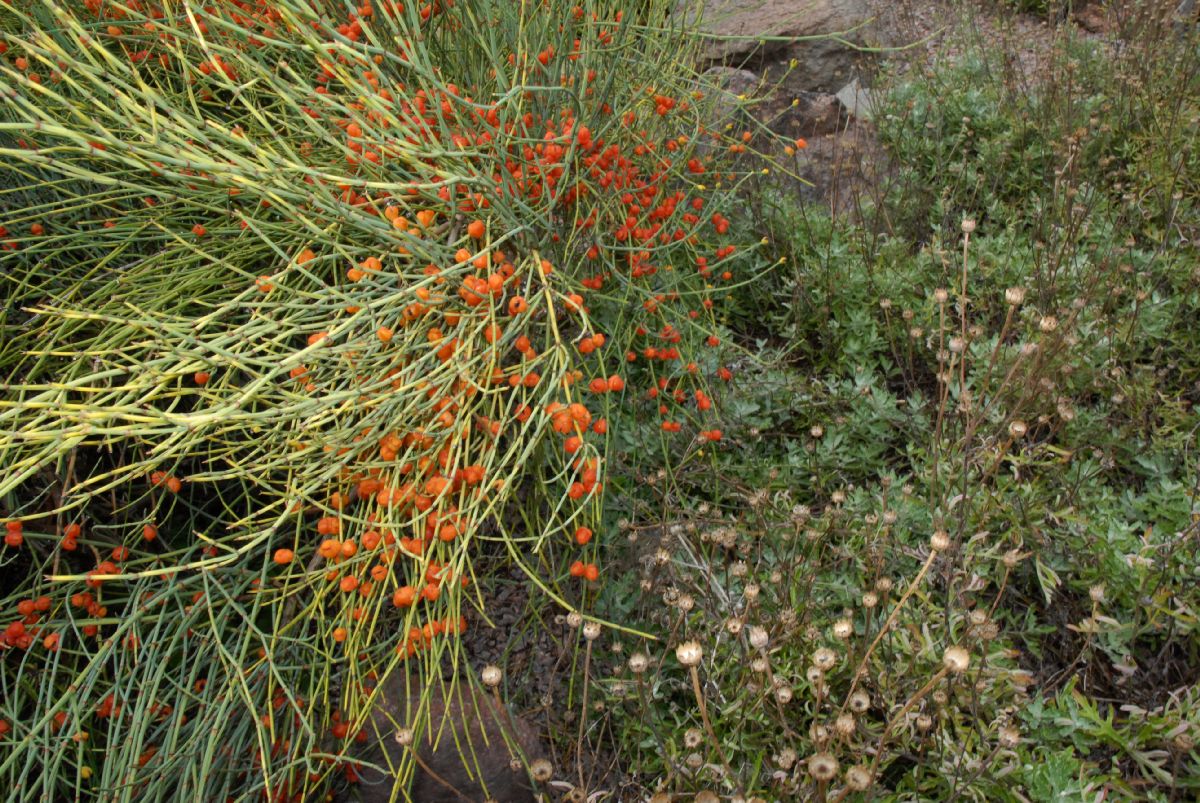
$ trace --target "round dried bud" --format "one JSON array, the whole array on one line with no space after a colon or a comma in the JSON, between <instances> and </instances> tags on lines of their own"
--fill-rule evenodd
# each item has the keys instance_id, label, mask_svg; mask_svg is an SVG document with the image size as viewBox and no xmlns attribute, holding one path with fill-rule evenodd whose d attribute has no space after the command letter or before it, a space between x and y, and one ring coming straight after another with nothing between
<instances>
[{"instance_id":1,"label":"round dried bud","mask_svg":"<svg viewBox=\"0 0 1200 803\"><path fill-rule=\"evenodd\" d=\"M748 571L748 566L745 561L740 561L740 560L733 563L730 567L730 574L735 577L743 577L747 575Z\"/></svg>"},{"instance_id":2,"label":"round dried bud","mask_svg":"<svg viewBox=\"0 0 1200 803\"><path fill-rule=\"evenodd\" d=\"M749 583L744 590L743 595L748 602L754 602L760 596L760 586L755 583Z\"/></svg>"},{"instance_id":3,"label":"round dried bud","mask_svg":"<svg viewBox=\"0 0 1200 803\"><path fill-rule=\"evenodd\" d=\"M863 606L869 609L873 609L878 603L878 596L873 592L866 592L862 598L862 602Z\"/></svg>"},{"instance_id":4,"label":"round dried bud","mask_svg":"<svg viewBox=\"0 0 1200 803\"><path fill-rule=\"evenodd\" d=\"M855 766L848 769L845 776L847 786L850 790L860 792L868 790L871 786L872 776L869 768L861 766Z\"/></svg>"},{"instance_id":5,"label":"round dried bud","mask_svg":"<svg viewBox=\"0 0 1200 803\"><path fill-rule=\"evenodd\" d=\"M829 740L830 736L830 731L825 725L813 722L809 728L809 735L811 740L818 745L823 744Z\"/></svg>"},{"instance_id":6,"label":"round dried bud","mask_svg":"<svg viewBox=\"0 0 1200 803\"><path fill-rule=\"evenodd\" d=\"M671 560L671 554L665 549L661 549L656 550L653 556L653 561L656 565L661 566L668 564Z\"/></svg>"},{"instance_id":7,"label":"round dried bud","mask_svg":"<svg viewBox=\"0 0 1200 803\"><path fill-rule=\"evenodd\" d=\"M728 632L735 637L742 631L744 624L740 618L736 617L732 617L726 620L725 626Z\"/></svg>"},{"instance_id":8,"label":"round dried bud","mask_svg":"<svg viewBox=\"0 0 1200 803\"><path fill-rule=\"evenodd\" d=\"M676 602L676 606L683 612L686 613L692 610L695 604L694 598L690 594L681 594Z\"/></svg>"},{"instance_id":9,"label":"round dried bud","mask_svg":"<svg viewBox=\"0 0 1200 803\"><path fill-rule=\"evenodd\" d=\"M583 617L578 611L572 611L566 616L566 624L572 628L577 628L581 626L583 622Z\"/></svg>"},{"instance_id":10,"label":"round dried bud","mask_svg":"<svg viewBox=\"0 0 1200 803\"><path fill-rule=\"evenodd\" d=\"M1018 419L1011 422L1008 429L1010 436L1014 438L1020 438L1024 436L1028 430L1027 424L1023 421Z\"/></svg>"},{"instance_id":11,"label":"round dried bud","mask_svg":"<svg viewBox=\"0 0 1200 803\"><path fill-rule=\"evenodd\" d=\"M685 731L684 738L684 743L687 748L692 749L697 748L702 742L702 735L700 730L696 728L690 728Z\"/></svg>"},{"instance_id":12,"label":"round dried bud","mask_svg":"<svg viewBox=\"0 0 1200 803\"><path fill-rule=\"evenodd\" d=\"M887 525L894 525L898 519L898 513L893 510L888 510L883 513L882 520Z\"/></svg>"},{"instance_id":13,"label":"round dried bud","mask_svg":"<svg viewBox=\"0 0 1200 803\"><path fill-rule=\"evenodd\" d=\"M1195 746L1195 740L1188 732L1181 732L1174 737L1173 742L1174 746L1180 751L1189 752L1193 750Z\"/></svg>"},{"instance_id":14,"label":"round dried bud","mask_svg":"<svg viewBox=\"0 0 1200 803\"><path fill-rule=\"evenodd\" d=\"M1044 333L1053 333L1058 327L1058 319L1054 316L1043 316L1039 322L1039 330Z\"/></svg>"},{"instance_id":15,"label":"round dried bud","mask_svg":"<svg viewBox=\"0 0 1200 803\"><path fill-rule=\"evenodd\" d=\"M986 611L979 609L973 609L968 616L970 623L975 626L980 626L984 624L988 621L988 615Z\"/></svg>"},{"instance_id":16,"label":"round dried bud","mask_svg":"<svg viewBox=\"0 0 1200 803\"><path fill-rule=\"evenodd\" d=\"M489 665L484 667L481 673L481 680L486 687L495 687L500 684L502 677L502 670L497 666L493 665Z\"/></svg>"},{"instance_id":17,"label":"round dried bud","mask_svg":"<svg viewBox=\"0 0 1200 803\"><path fill-rule=\"evenodd\" d=\"M941 552L946 550L951 546L950 538L947 532L943 530L936 530L933 534L930 540L930 548L936 552Z\"/></svg>"},{"instance_id":18,"label":"round dried bud","mask_svg":"<svg viewBox=\"0 0 1200 803\"><path fill-rule=\"evenodd\" d=\"M544 783L549 781L553 776L553 766L550 761L544 758L539 758L530 764L530 772L534 780L539 783Z\"/></svg>"},{"instance_id":19,"label":"round dried bud","mask_svg":"<svg viewBox=\"0 0 1200 803\"><path fill-rule=\"evenodd\" d=\"M1025 296L1025 289L1021 287L1018 286L1005 289L1005 300L1009 305L1016 306L1023 303Z\"/></svg>"},{"instance_id":20,"label":"round dried bud","mask_svg":"<svg viewBox=\"0 0 1200 803\"><path fill-rule=\"evenodd\" d=\"M635 674L641 674L647 670L649 662L649 658L644 653L638 652L631 655L628 661L628 665L631 672Z\"/></svg>"},{"instance_id":21,"label":"round dried bud","mask_svg":"<svg viewBox=\"0 0 1200 803\"><path fill-rule=\"evenodd\" d=\"M657 792L649 798L649 803L672 803L673 799L672 795L667 792Z\"/></svg>"},{"instance_id":22,"label":"round dried bud","mask_svg":"<svg viewBox=\"0 0 1200 803\"><path fill-rule=\"evenodd\" d=\"M889 310L892 306L893 303L891 299L884 297L879 300L879 306L884 310Z\"/></svg>"},{"instance_id":23,"label":"round dried bud","mask_svg":"<svg viewBox=\"0 0 1200 803\"><path fill-rule=\"evenodd\" d=\"M870 705L870 697L865 691L857 690L849 697L848 706L851 711L858 714L866 713Z\"/></svg>"},{"instance_id":24,"label":"round dried bud","mask_svg":"<svg viewBox=\"0 0 1200 803\"><path fill-rule=\"evenodd\" d=\"M854 717L848 713L843 713L836 718L834 725L834 729L842 738L849 738L855 732L856 724Z\"/></svg>"},{"instance_id":25,"label":"round dried bud","mask_svg":"<svg viewBox=\"0 0 1200 803\"><path fill-rule=\"evenodd\" d=\"M943 288L938 288L934 290L933 295L934 300L939 304L943 304L947 302L948 298L948 291Z\"/></svg>"},{"instance_id":26,"label":"round dried bud","mask_svg":"<svg viewBox=\"0 0 1200 803\"><path fill-rule=\"evenodd\" d=\"M881 577L876 581L875 586L876 590L880 593L887 594L892 590L894 584L890 577Z\"/></svg>"},{"instance_id":27,"label":"round dried bud","mask_svg":"<svg viewBox=\"0 0 1200 803\"><path fill-rule=\"evenodd\" d=\"M845 492L841 490L837 490L831 493L831 502L836 505L844 503L846 496Z\"/></svg>"},{"instance_id":28,"label":"round dried bud","mask_svg":"<svg viewBox=\"0 0 1200 803\"><path fill-rule=\"evenodd\" d=\"M824 672L818 667L814 665L810 665L806 670L806 678L808 681L814 688L820 685L824 678Z\"/></svg>"},{"instance_id":29,"label":"round dried bud","mask_svg":"<svg viewBox=\"0 0 1200 803\"><path fill-rule=\"evenodd\" d=\"M833 626L832 631L834 636L839 639L845 640L850 638L853 634L853 625L851 621L843 618L836 621Z\"/></svg>"},{"instance_id":30,"label":"round dried bud","mask_svg":"<svg viewBox=\"0 0 1200 803\"><path fill-rule=\"evenodd\" d=\"M944 707L948 700L947 694L942 690L938 688L931 696L932 701L939 707Z\"/></svg>"},{"instance_id":31,"label":"round dried bud","mask_svg":"<svg viewBox=\"0 0 1200 803\"><path fill-rule=\"evenodd\" d=\"M933 723L932 718L925 714L921 714L916 719L915 723L918 730L922 732L927 732L931 728Z\"/></svg>"},{"instance_id":32,"label":"round dried bud","mask_svg":"<svg viewBox=\"0 0 1200 803\"><path fill-rule=\"evenodd\" d=\"M585 638L590 641L594 640L600 636L601 632L601 627L599 623L595 622L587 622L583 628L583 634Z\"/></svg>"},{"instance_id":33,"label":"round dried bud","mask_svg":"<svg viewBox=\"0 0 1200 803\"><path fill-rule=\"evenodd\" d=\"M961 224L961 229L964 234L970 234L974 232L976 228L976 221L973 219L964 219Z\"/></svg>"},{"instance_id":34,"label":"round dried bud","mask_svg":"<svg viewBox=\"0 0 1200 803\"><path fill-rule=\"evenodd\" d=\"M708 790L703 790L695 795L693 799L694 803L720 803L720 799L718 795Z\"/></svg>"},{"instance_id":35,"label":"round dried bud","mask_svg":"<svg viewBox=\"0 0 1200 803\"><path fill-rule=\"evenodd\" d=\"M774 758L775 763L783 770L789 770L795 763L798 758L796 751L789 747L785 747Z\"/></svg>"},{"instance_id":36,"label":"round dried bud","mask_svg":"<svg viewBox=\"0 0 1200 803\"><path fill-rule=\"evenodd\" d=\"M749 628L749 641L752 647L756 649L764 649L769 642L769 635L765 628L756 625Z\"/></svg>"},{"instance_id":37,"label":"round dried bud","mask_svg":"<svg viewBox=\"0 0 1200 803\"><path fill-rule=\"evenodd\" d=\"M1089 588L1089 595L1092 601L1097 604L1105 602L1105 588L1103 584L1097 584Z\"/></svg>"},{"instance_id":38,"label":"round dried bud","mask_svg":"<svg viewBox=\"0 0 1200 803\"><path fill-rule=\"evenodd\" d=\"M823 427L819 425L813 425L810 429L810 434L813 438L818 439L822 437L824 433Z\"/></svg>"},{"instance_id":39,"label":"round dried bud","mask_svg":"<svg viewBox=\"0 0 1200 803\"><path fill-rule=\"evenodd\" d=\"M1031 342L1023 343L1020 348L1020 353L1022 357L1032 357L1038 350L1038 344Z\"/></svg>"},{"instance_id":40,"label":"round dried bud","mask_svg":"<svg viewBox=\"0 0 1200 803\"><path fill-rule=\"evenodd\" d=\"M949 351L952 353L958 354L963 352L965 348L965 340L958 336L954 336L949 339L948 345Z\"/></svg>"},{"instance_id":41,"label":"round dried bud","mask_svg":"<svg viewBox=\"0 0 1200 803\"><path fill-rule=\"evenodd\" d=\"M826 783L835 777L839 768L839 763L833 755L826 753L819 753L812 756L808 761L808 770L814 779L821 783Z\"/></svg>"},{"instance_id":42,"label":"round dried bud","mask_svg":"<svg viewBox=\"0 0 1200 803\"><path fill-rule=\"evenodd\" d=\"M1012 748L1016 746L1020 740L1020 732L1015 726L1007 725L999 728L999 742L1003 747Z\"/></svg>"},{"instance_id":43,"label":"round dried bud","mask_svg":"<svg viewBox=\"0 0 1200 803\"><path fill-rule=\"evenodd\" d=\"M408 728L399 728L394 735L394 740L403 747L409 747L413 742L413 731Z\"/></svg>"},{"instance_id":44,"label":"round dried bud","mask_svg":"<svg viewBox=\"0 0 1200 803\"><path fill-rule=\"evenodd\" d=\"M833 650L823 647L816 650L813 654L812 659L813 665L826 672L833 668L837 662L837 655Z\"/></svg>"},{"instance_id":45,"label":"round dried bud","mask_svg":"<svg viewBox=\"0 0 1200 803\"><path fill-rule=\"evenodd\" d=\"M1006 552L1002 557L1002 561L1006 568L1010 570L1014 569L1022 561L1023 557L1019 551L1015 549L1013 549Z\"/></svg>"},{"instance_id":46,"label":"round dried bud","mask_svg":"<svg viewBox=\"0 0 1200 803\"><path fill-rule=\"evenodd\" d=\"M766 658L760 656L751 661L751 670L757 673L764 673L769 669L769 664Z\"/></svg>"},{"instance_id":47,"label":"round dried bud","mask_svg":"<svg viewBox=\"0 0 1200 803\"><path fill-rule=\"evenodd\" d=\"M785 705L793 699L794 694L791 687L784 685L775 689L775 694L777 701L781 704Z\"/></svg>"},{"instance_id":48,"label":"round dried bud","mask_svg":"<svg viewBox=\"0 0 1200 803\"><path fill-rule=\"evenodd\" d=\"M696 641L685 641L676 647L676 656L680 663L686 667L696 667L702 662L703 656L703 647Z\"/></svg>"},{"instance_id":49,"label":"round dried bud","mask_svg":"<svg viewBox=\"0 0 1200 803\"><path fill-rule=\"evenodd\" d=\"M943 655L943 664L946 669L955 674L960 674L964 672L969 668L970 662L970 656L966 649L958 646L952 646L947 648Z\"/></svg>"},{"instance_id":50,"label":"round dried bud","mask_svg":"<svg viewBox=\"0 0 1200 803\"><path fill-rule=\"evenodd\" d=\"M698 753L694 752L687 755L685 759L685 763L691 770L698 770L703 766L704 762L703 757Z\"/></svg>"}]
</instances>

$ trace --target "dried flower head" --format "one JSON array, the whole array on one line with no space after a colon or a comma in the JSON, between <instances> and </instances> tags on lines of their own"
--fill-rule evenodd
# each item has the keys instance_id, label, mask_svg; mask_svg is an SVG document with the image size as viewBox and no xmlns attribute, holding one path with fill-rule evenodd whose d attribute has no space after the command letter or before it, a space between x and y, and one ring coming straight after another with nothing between
<instances>
[{"instance_id":1,"label":"dried flower head","mask_svg":"<svg viewBox=\"0 0 1200 803\"><path fill-rule=\"evenodd\" d=\"M861 792L869 789L872 782L872 775L869 768L861 766L855 766L848 769L845 776L847 786L850 790Z\"/></svg>"},{"instance_id":2,"label":"dried flower head","mask_svg":"<svg viewBox=\"0 0 1200 803\"><path fill-rule=\"evenodd\" d=\"M839 764L836 758L832 755L828 753L818 753L809 758L808 763L808 770L814 779L822 783L826 783L835 777L839 768Z\"/></svg>"},{"instance_id":3,"label":"dried flower head","mask_svg":"<svg viewBox=\"0 0 1200 803\"><path fill-rule=\"evenodd\" d=\"M481 680L484 685L490 688L498 686L502 678L502 670L497 666L493 665L489 665L484 667L481 673Z\"/></svg>"},{"instance_id":4,"label":"dried flower head","mask_svg":"<svg viewBox=\"0 0 1200 803\"><path fill-rule=\"evenodd\" d=\"M943 655L943 664L946 669L955 674L960 674L964 672L969 668L970 662L970 655L967 650L959 646L951 646L946 649Z\"/></svg>"},{"instance_id":5,"label":"dried flower head","mask_svg":"<svg viewBox=\"0 0 1200 803\"><path fill-rule=\"evenodd\" d=\"M823 647L816 650L813 654L812 659L813 665L825 672L833 668L837 662L837 655L833 650Z\"/></svg>"},{"instance_id":6,"label":"dried flower head","mask_svg":"<svg viewBox=\"0 0 1200 803\"><path fill-rule=\"evenodd\" d=\"M676 657L683 666L688 667L696 667L703 661L703 649L699 642L692 640L684 642L677 646L676 651Z\"/></svg>"},{"instance_id":7,"label":"dried flower head","mask_svg":"<svg viewBox=\"0 0 1200 803\"><path fill-rule=\"evenodd\" d=\"M930 540L930 548L936 552L942 552L949 548L951 543L949 535L946 531L938 529L934 532Z\"/></svg>"}]
</instances>

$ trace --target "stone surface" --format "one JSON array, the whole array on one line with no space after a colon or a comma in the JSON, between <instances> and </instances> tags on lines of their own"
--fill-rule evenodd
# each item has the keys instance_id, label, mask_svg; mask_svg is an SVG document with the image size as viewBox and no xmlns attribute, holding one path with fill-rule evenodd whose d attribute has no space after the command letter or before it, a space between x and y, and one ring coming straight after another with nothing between
<instances>
[{"instance_id":1,"label":"stone surface","mask_svg":"<svg viewBox=\"0 0 1200 803\"><path fill-rule=\"evenodd\" d=\"M857 77L836 93L837 98L850 114L860 119L867 120L873 118L874 108L872 95L870 90L862 86Z\"/></svg>"},{"instance_id":2,"label":"stone surface","mask_svg":"<svg viewBox=\"0 0 1200 803\"><path fill-rule=\"evenodd\" d=\"M500 706L492 696L472 688L463 680L451 694L445 696L439 686L431 691L426 726L413 737L420 761L408 792L410 799L427 803L459 803L492 799L520 803L534 803L534 793L525 767L545 754L532 726ZM396 742L397 724L412 721L419 701L418 692L406 693L404 673L398 670L387 679L372 710L366 732L379 741L367 748L362 758L381 766L399 765L404 749ZM360 782L337 799L341 802L383 803L392 800L394 776L363 767ZM430 737L441 731L435 747ZM407 799L402 793L394 799Z\"/></svg>"},{"instance_id":3,"label":"stone surface","mask_svg":"<svg viewBox=\"0 0 1200 803\"><path fill-rule=\"evenodd\" d=\"M790 91L834 91L845 84L862 52L850 45L824 37L833 33L856 45L873 44L879 31L871 25L872 17L868 0L703 0L700 29L710 35L702 52L703 59L732 66L748 66L760 72L770 81L782 81Z\"/></svg>"}]
</instances>

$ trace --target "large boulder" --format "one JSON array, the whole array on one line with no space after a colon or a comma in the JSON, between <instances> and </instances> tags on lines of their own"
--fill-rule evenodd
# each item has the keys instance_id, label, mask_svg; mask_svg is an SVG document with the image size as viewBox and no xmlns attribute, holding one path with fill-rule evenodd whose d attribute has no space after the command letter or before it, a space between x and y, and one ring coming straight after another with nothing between
<instances>
[{"instance_id":1,"label":"large boulder","mask_svg":"<svg viewBox=\"0 0 1200 803\"><path fill-rule=\"evenodd\" d=\"M847 83L862 52L858 47L877 45L878 29L874 26L869 0L680 0L691 14L700 13L700 30L707 35L701 55L707 62L754 69L770 82L781 81L792 92L810 91L835 92Z\"/></svg>"}]
</instances>

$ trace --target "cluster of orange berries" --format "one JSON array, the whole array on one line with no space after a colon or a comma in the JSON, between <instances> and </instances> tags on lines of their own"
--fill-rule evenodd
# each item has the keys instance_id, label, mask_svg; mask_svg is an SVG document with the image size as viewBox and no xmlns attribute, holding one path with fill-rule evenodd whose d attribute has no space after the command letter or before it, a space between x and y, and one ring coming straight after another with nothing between
<instances>
[{"instance_id":1,"label":"cluster of orange berries","mask_svg":"<svg viewBox=\"0 0 1200 803\"><path fill-rule=\"evenodd\" d=\"M157 470L150 474L150 482L152 486L159 487L164 487L172 493L179 493L182 489L182 481L176 476L170 475L163 471Z\"/></svg>"}]
</instances>

